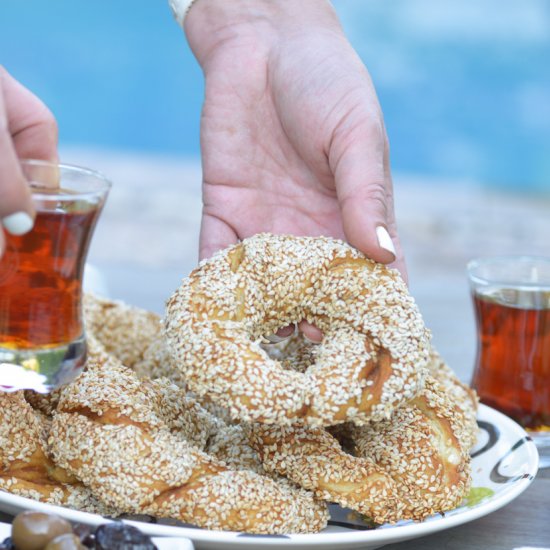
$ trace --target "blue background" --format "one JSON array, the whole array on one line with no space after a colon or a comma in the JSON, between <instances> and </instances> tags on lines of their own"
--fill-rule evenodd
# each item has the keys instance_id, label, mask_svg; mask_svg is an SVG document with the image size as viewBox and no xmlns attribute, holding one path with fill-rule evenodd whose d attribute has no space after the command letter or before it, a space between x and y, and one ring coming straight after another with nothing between
<instances>
[{"instance_id":1,"label":"blue background","mask_svg":"<svg viewBox=\"0 0 550 550\"><path fill-rule=\"evenodd\" d=\"M334 0L334 4L351 41L371 72L385 115L392 152L393 170L445 179L468 178L493 186L550 190L550 2L543 0L464 0L460 2L429 0ZM46 102L58 119L61 144L195 156L199 155L199 124L203 90L202 74L164 0L133 1L121 0L70 1L66 0L0 0L0 62L18 79Z\"/></svg>"}]
</instances>

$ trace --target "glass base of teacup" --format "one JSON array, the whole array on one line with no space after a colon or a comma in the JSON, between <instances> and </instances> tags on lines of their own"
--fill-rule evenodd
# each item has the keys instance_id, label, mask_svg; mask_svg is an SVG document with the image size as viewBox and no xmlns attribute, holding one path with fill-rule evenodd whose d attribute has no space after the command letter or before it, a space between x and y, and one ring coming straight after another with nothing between
<instances>
[{"instance_id":1,"label":"glass base of teacup","mask_svg":"<svg viewBox=\"0 0 550 550\"><path fill-rule=\"evenodd\" d=\"M528 431L529 436L531 437L537 448L539 455L539 469L550 468L550 431L546 430L544 431Z\"/></svg>"},{"instance_id":2,"label":"glass base of teacup","mask_svg":"<svg viewBox=\"0 0 550 550\"><path fill-rule=\"evenodd\" d=\"M84 335L68 344L60 346L29 349L12 349L0 346L0 391L15 391L21 389L31 389L43 393L49 392L74 380L83 369L86 359L86 341Z\"/></svg>"}]
</instances>

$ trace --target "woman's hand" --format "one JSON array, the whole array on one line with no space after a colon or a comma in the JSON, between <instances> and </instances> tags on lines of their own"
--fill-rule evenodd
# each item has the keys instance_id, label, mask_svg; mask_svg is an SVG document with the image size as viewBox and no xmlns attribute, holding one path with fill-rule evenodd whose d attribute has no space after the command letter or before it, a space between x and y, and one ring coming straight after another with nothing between
<instances>
[{"instance_id":1,"label":"woman's hand","mask_svg":"<svg viewBox=\"0 0 550 550\"><path fill-rule=\"evenodd\" d=\"M3 228L12 234L23 234L32 228L34 217L34 211L29 190L19 163L19 158L29 158L57 161L57 127L54 117L41 101L13 78L0 65L0 218ZM5 239L2 227L0 227L0 257L5 247Z\"/></svg>"},{"instance_id":2,"label":"woman's hand","mask_svg":"<svg viewBox=\"0 0 550 550\"><path fill-rule=\"evenodd\" d=\"M301 0L297 2L278 0L196 0L184 22L188 40L205 74L206 92L201 125L201 140L203 171L203 214L200 243L201 258L258 232L330 236L346 240L371 258L395 266L406 276L394 215L388 143L381 110L368 72L347 40L330 4L324 0Z\"/></svg>"}]
</instances>

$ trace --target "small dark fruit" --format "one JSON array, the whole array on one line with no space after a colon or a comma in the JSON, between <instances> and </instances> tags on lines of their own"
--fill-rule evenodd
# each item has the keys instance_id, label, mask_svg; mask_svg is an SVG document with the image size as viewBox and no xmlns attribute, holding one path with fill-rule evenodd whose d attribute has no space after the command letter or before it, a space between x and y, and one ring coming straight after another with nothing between
<instances>
[{"instance_id":1,"label":"small dark fruit","mask_svg":"<svg viewBox=\"0 0 550 550\"><path fill-rule=\"evenodd\" d=\"M114 522L99 526L96 531L95 536L96 550L158 550L149 536L143 533L133 526L120 522Z\"/></svg>"}]
</instances>

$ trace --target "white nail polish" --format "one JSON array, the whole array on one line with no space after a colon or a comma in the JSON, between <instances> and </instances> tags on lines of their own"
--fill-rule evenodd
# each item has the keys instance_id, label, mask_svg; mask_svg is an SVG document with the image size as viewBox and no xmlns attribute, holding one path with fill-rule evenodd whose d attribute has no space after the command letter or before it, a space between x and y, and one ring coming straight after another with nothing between
<instances>
[{"instance_id":1,"label":"white nail polish","mask_svg":"<svg viewBox=\"0 0 550 550\"><path fill-rule=\"evenodd\" d=\"M393 242L386 228L382 226L378 226L376 229L376 233L378 240L379 246L384 249L396 256L396 250Z\"/></svg>"},{"instance_id":2,"label":"white nail polish","mask_svg":"<svg viewBox=\"0 0 550 550\"><path fill-rule=\"evenodd\" d=\"M26 212L17 212L7 216L2 219L2 224L8 233L18 236L24 234L28 232L33 228L34 222L32 218Z\"/></svg>"}]
</instances>

